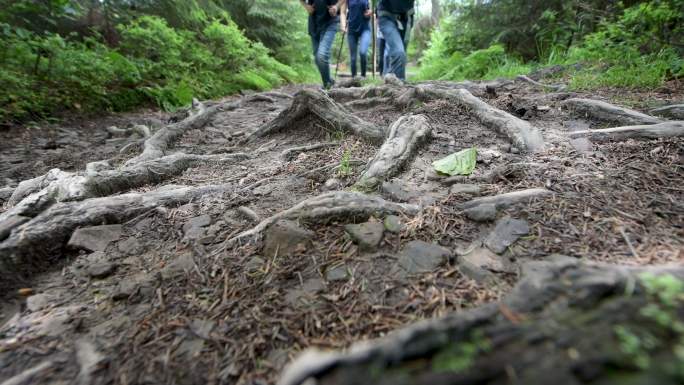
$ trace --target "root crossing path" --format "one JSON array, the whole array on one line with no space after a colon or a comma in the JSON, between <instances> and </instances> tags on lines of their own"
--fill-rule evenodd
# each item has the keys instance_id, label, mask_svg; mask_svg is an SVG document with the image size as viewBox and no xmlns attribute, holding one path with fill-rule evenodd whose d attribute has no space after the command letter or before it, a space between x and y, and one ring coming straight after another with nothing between
<instances>
[{"instance_id":1,"label":"root crossing path","mask_svg":"<svg viewBox=\"0 0 684 385\"><path fill-rule=\"evenodd\" d=\"M535 349L524 322L532 319L535 330L544 330L544 320L565 315L550 303L580 301L571 314L613 314L599 296L632 288L634 296L610 300L634 310L648 295L648 284L640 281L643 271L680 277L684 234L684 138L678 115L661 113L681 107L683 89L663 94L567 93L562 85L546 86L544 80L522 77L514 81L377 85L334 89L328 93L301 85L214 102L196 102L183 115L135 114L83 123L81 130L51 124L40 131L3 131L0 241L0 384L56 383L129 384L148 383L191 384L323 383L352 384L376 374L380 383L497 383L518 373L525 384L543 384L547 375L516 356L516 346ZM563 375L608 376L588 363L577 370L566 356L594 351L587 336L578 336L578 346L544 349L545 362L562 363ZM434 170L433 162L472 147L477 151L475 167L469 175L444 175ZM502 355L490 358L458 350L471 345L485 346L493 340L502 345ZM383 337L352 353L322 353ZM598 330L620 320L590 324ZM652 353L669 360L668 349ZM557 322L564 334L574 326ZM642 321L625 316L624 322L635 325ZM488 325L483 335L474 325ZM661 383L671 383L665 369ZM511 336L501 331L513 324ZM613 359L606 353L595 360Z\"/></svg>"}]
</instances>

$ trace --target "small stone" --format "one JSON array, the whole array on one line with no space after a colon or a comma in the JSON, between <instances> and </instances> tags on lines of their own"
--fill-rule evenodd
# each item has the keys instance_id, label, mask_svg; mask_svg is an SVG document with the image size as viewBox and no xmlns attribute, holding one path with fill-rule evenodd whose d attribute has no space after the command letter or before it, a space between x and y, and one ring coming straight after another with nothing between
<instances>
[{"instance_id":1,"label":"small stone","mask_svg":"<svg viewBox=\"0 0 684 385\"><path fill-rule=\"evenodd\" d=\"M195 263L190 253L185 253L180 255L164 267L162 271L162 278L170 278L178 275L184 272L194 269Z\"/></svg>"},{"instance_id":2,"label":"small stone","mask_svg":"<svg viewBox=\"0 0 684 385\"><path fill-rule=\"evenodd\" d=\"M322 189L325 191L333 191L338 190L341 188L342 184L340 180L336 178L329 178L324 184Z\"/></svg>"},{"instance_id":3,"label":"small stone","mask_svg":"<svg viewBox=\"0 0 684 385\"><path fill-rule=\"evenodd\" d=\"M142 248L138 241L136 237L131 237L119 242L117 246L120 253L126 256L137 254L141 252Z\"/></svg>"},{"instance_id":4,"label":"small stone","mask_svg":"<svg viewBox=\"0 0 684 385\"><path fill-rule=\"evenodd\" d=\"M411 241L405 246L400 255L398 263L406 272L410 274L430 272L435 270L443 263L447 261L451 255L450 250L436 244L420 241Z\"/></svg>"},{"instance_id":5,"label":"small stone","mask_svg":"<svg viewBox=\"0 0 684 385\"><path fill-rule=\"evenodd\" d=\"M385 228L388 232L395 233L399 233L403 230L405 226L404 225L401 221L400 217L399 217L395 215L390 215L385 218L385 219L383 223Z\"/></svg>"},{"instance_id":6,"label":"small stone","mask_svg":"<svg viewBox=\"0 0 684 385\"><path fill-rule=\"evenodd\" d=\"M93 278L100 279L105 278L112 274L116 270L116 265L112 263L106 262L101 262L99 263L95 263L88 266L87 271L88 275Z\"/></svg>"},{"instance_id":7,"label":"small stone","mask_svg":"<svg viewBox=\"0 0 684 385\"><path fill-rule=\"evenodd\" d=\"M119 284L114 291L112 295L112 299L116 301L123 300L128 298L134 294L138 290L138 286L137 282L131 280L127 280L119 283Z\"/></svg>"},{"instance_id":8,"label":"small stone","mask_svg":"<svg viewBox=\"0 0 684 385\"><path fill-rule=\"evenodd\" d=\"M508 247L514 243L521 237L529 233L529 226L526 221L514 219L509 216L507 216L500 219L497 223L494 229L485 240L484 243L489 249L498 254L503 253Z\"/></svg>"},{"instance_id":9,"label":"small stone","mask_svg":"<svg viewBox=\"0 0 684 385\"><path fill-rule=\"evenodd\" d=\"M495 204L481 204L464 210L466 217L474 221L479 222L487 222L495 220L497 215L497 210Z\"/></svg>"},{"instance_id":10,"label":"small stone","mask_svg":"<svg viewBox=\"0 0 684 385\"><path fill-rule=\"evenodd\" d=\"M369 251L377 249L382 239L384 231L384 224L377 222L365 222L367 223L355 224L349 224L345 226L345 230L350 236L355 243L357 243L360 249Z\"/></svg>"},{"instance_id":11,"label":"small stone","mask_svg":"<svg viewBox=\"0 0 684 385\"><path fill-rule=\"evenodd\" d=\"M481 191L480 186L473 184L453 184L450 189L450 194L454 194L475 195L479 195Z\"/></svg>"},{"instance_id":12,"label":"small stone","mask_svg":"<svg viewBox=\"0 0 684 385\"><path fill-rule=\"evenodd\" d=\"M401 184L394 182L383 182L381 189L384 196L392 200L402 202L407 202L413 199L418 197L418 194L412 192L407 189Z\"/></svg>"},{"instance_id":13,"label":"small stone","mask_svg":"<svg viewBox=\"0 0 684 385\"><path fill-rule=\"evenodd\" d=\"M338 281L347 280L349 276L347 268L345 265L338 265L326 271L326 280L331 282Z\"/></svg>"},{"instance_id":14,"label":"small stone","mask_svg":"<svg viewBox=\"0 0 684 385\"><path fill-rule=\"evenodd\" d=\"M271 194L275 188L271 185L263 185L257 187L252 190L253 194L257 196L265 196Z\"/></svg>"},{"instance_id":15,"label":"small stone","mask_svg":"<svg viewBox=\"0 0 684 385\"><path fill-rule=\"evenodd\" d=\"M458 262L459 268L463 274L481 283L495 278L491 272L509 272L510 270L504 263L499 256L495 254L487 248L478 247L469 253L458 258Z\"/></svg>"},{"instance_id":16,"label":"small stone","mask_svg":"<svg viewBox=\"0 0 684 385\"><path fill-rule=\"evenodd\" d=\"M286 255L291 255L306 250L310 243L315 233L300 227L294 222L286 220L280 220L268 228L265 232L265 243L263 251L264 255L270 258L277 254L281 256Z\"/></svg>"},{"instance_id":17,"label":"small stone","mask_svg":"<svg viewBox=\"0 0 684 385\"><path fill-rule=\"evenodd\" d=\"M208 214L203 215L192 218L185 223L183 227L183 230L186 238L191 239L197 239L202 236L205 227L209 226L211 223L211 218Z\"/></svg>"},{"instance_id":18,"label":"small stone","mask_svg":"<svg viewBox=\"0 0 684 385\"><path fill-rule=\"evenodd\" d=\"M247 273L252 273L256 272L264 265L265 261L261 257L255 256L254 255L244 266L244 268Z\"/></svg>"},{"instance_id":19,"label":"small stone","mask_svg":"<svg viewBox=\"0 0 684 385\"><path fill-rule=\"evenodd\" d=\"M78 249L84 249L90 251L103 251L109 243L120 239L123 232L123 228L122 225L104 225L102 226L88 227L77 229L72 235L68 243L70 247Z\"/></svg>"}]
</instances>

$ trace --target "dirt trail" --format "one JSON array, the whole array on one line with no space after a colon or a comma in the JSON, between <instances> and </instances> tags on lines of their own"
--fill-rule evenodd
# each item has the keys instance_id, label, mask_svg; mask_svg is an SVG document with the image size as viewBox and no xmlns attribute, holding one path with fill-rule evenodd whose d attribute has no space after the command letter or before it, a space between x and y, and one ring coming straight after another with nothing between
<instances>
[{"instance_id":1,"label":"dirt trail","mask_svg":"<svg viewBox=\"0 0 684 385\"><path fill-rule=\"evenodd\" d=\"M180 186L220 186L208 193L199 192L170 204L143 206L123 219L120 208L83 227L114 224L67 246L73 230L23 248L25 225L10 227L0 244L32 269L2 272L4 293L0 300L0 382L23 375L26 383L74 383L259 384L276 382L284 366L306 347L345 348L355 341L375 338L417 321L442 316L501 299L519 279L520 268L526 261L543 260L556 253L589 261L631 265L681 264L684 245L684 138L593 143L586 139L568 139L568 132L618 126L575 113L563 103L572 97L599 98L595 95L542 91L532 84L518 81L486 84L430 83L424 90L385 86L331 92L329 101L368 124L384 130L405 114L424 115L431 131L396 173L362 189L357 182L381 146L368 139L345 130L343 122L324 119L312 109L288 121L287 129L259 137L251 136L290 107L302 87L287 87L275 95L247 96L231 110L219 110L202 127L187 129L164 155L175 153L221 156L243 153L245 158L194 163L177 175L157 175L150 182L115 194L141 193L140 197ZM104 129L111 119L84 133L55 129L56 140L44 136L16 137L17 130L6 134L8 153L3 148L2 177L10 187L3 195L6 201L18 182L39 176L54 167L77 172L93 161L109 159L114 171L143 150L140 137L111 138ZM510 144L512 139L454 99L428 94L434 88L448 93L465 87L484 102L539 130L544 139L544 150L531 153ZM478 162L472 177L446 178L433 172L431 162L471 146L478 148ZM676 87L667 93L637 94L603 91L600 99L640 110L684 100L684 90ZM237 238L263 220L328 191L358 191L358 195L335 195L323 203L317 201L252 237ZM546 189L545 193L514 202L491 205L472 203L473 199L530 189ZM30 222L52 210L69 210L80 201L73 197L38 213L22 214ZM168 121L151 124L139 115L129 119L158 129ZM319 143L326 145L283 155L285 150ZM141 162L151 176L159 170ZM402 150L385 144L388 154ZM365 196L385 199L365 203ZM8 252L0 260L18 259ZM42 146L46 152L30 151Z\"/></svg>"}]
</instances>

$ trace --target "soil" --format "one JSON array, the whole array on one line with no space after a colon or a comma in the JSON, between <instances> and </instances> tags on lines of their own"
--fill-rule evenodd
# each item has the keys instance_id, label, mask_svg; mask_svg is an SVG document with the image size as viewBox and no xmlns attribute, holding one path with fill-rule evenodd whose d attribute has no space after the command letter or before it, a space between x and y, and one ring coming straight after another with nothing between
<instances>
[{"instance_id":1,"label":"soil","mask_svg":"<svg viewBox=\"0 0 684 385\"><path fill-rule=\"evenodd\" d=\"M123 223L123 235L99 254L67 249L52 257L52 268L27 278L21 286L0 295L0 382L48 362L31 377L30 383L165 384L274 384L285 364L306 348L345 348L355 341L377 338L406 325L499 300L518 279L517 265L556 254L615 264L646 265L682 262L684 246L684 138L598 144L567 140L565 133L578 127L602 128L606 124L571 115L560 104L568 96L599 97L588 93L544 93L525 83L514 83L483 100L528 121L541 130L548 145L545 151L533 155L517 153L503 136L486 127L460 107L439 100L402 110L390 105L352 111L359 117L385 127L407 112L425 114L432 128L432 138L394 180L414 196L409 201L425 205L419 216L400 218L404 225L400 233L386 232L378 250L360 250L343 230L353 219L332 221L325 224L299 223L314 233L311 244L288 255L264 255L258 242L228 248L224 241L256 224L237 210L246 206L263 219L325 191L328 180L338 178L341 190L352 186L378 148L355 136L328 129L314 119L306 119L290 130L245 143L242 139L289 107L290 98L250 103L234 111L218 113L206 127L188 131L173 149L193 154L248 153L251 159L232 165L207 164L189 169L161 185L232 184L232 190L177 207L162 207ZM82 170L87 162L109 158L121 163L140 151L141 145L127 145L141 142L140 137L113 138L104 128L160 121L163 125L175 117L159 113L117 115L80 123L15 128L1 133L0 181L10 187L55 168L71 171ZM473 198L465 194L449 194L449 187L431 173L431 162L469 147L496 154L479 160L474 177L510 163L535 163L531 167L480 185L483 196L539 187L554 191L553 195L509 207L497 214L528 221L530 233L510 246L502 258L512 269L491 272L491 279L476 281L461 271L456 260L494 228L494 223L473 222L464 216L461 204ZM403 247L415 239L438 244L451 250L454 256L430 273L394 274ZM629 93L636 109L684 101L684 86L674 83L660 92ZM329 141L339 145L303 152L285 161L279 154L288 148ZM600 98L623 106L626 95L619 90L600 90ZM189 221L207 214L211 220L188 237ZM95 279L89 271L105 262L116 267ZM303 86L291 86L278 91L293 94ZM348 159L350 167L336 167Z\"/></svg>"}]
</instances>

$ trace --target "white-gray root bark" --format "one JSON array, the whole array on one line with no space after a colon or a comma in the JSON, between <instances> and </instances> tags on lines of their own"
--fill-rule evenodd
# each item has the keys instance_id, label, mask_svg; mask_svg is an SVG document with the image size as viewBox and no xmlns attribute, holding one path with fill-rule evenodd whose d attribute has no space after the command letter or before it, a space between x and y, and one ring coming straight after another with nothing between
<instances>
[{"instance_id":1,"label":"white-gray root bark","mask_svg":"<svg viewBox=\"0 0 684 385\"><path fill-rule=\"evenodd\" d=\"M80 227L92 226L104 224L122 223L156 207L186 203L207 194L224 192L229 186L222 185L212 185L200 187L166 186L154 191L142 193L132 193L115 196L89 199L77 202L62 202L53 205L11 231L8 237L0 243L0 281L9 280L7 275L32 269L19 269L25 265L40 264L36 255L47 255L61 248L67 242L73 231Z\"/></svg>"},{"instance_id":2,"label":"white-gray root bark","mask_svg":"<svg viewBox=\"0 0 684 385\"><path fill-rule=\"evenodd\" d=\"M287 160L294 156L294 155L302 152L315 150L323 148L330 147L338 146L340 144L336 142L323 142L321 143L317 143L309 145L294 147L284 150L280 155L282 159Z\"/></svg>"},{"instance_id":3,"label":"white-gray root bark","mask_svg":"<svg viewBox=\"0 0 684 385\"><path fill-rule=\"evenodd\" d=\"M576 114L602 121L610 122L627 125L640 125L655 124L663 122L663 120L637 111L622 107L616 106L606 102L597 100L578 98L571 98L563 102L563 105Z\"/></svg>"},{"instance_id":4,"label":"white-gray root bark","mask_svg":"<svg viewBox=\"0 0 684 385\"><path fill-rule=\"evenodd\" d=\"M187 118L181 121L167 126L161 129L145 141L143 153L127 161L126 166L162 157L174 142L189 130L199 128L207 124L216 113L222 110L233 110L239 108L242 104L244 100L240 100L227 104L218 104L211 106L206 106L200 102Z\"/></svg>"},{"instance_id":5,"label":"white-gray root bark","mask_svg":"<svg viewBox=\"0 0 684 385\"><path fill-rule=\"evenodd\" d=\"M668 118L679 120L684 120L684 104L679 104L677 105L673 105L665 106L653 109L650 112L655 115L663 117Z\"/></svg>"},{"instance_id":6,"label":"white-gray root bark","mask_svg":"<svg viewBox=\"0 0 684 385\"><path fill-rule=\"evenodd\" d=\"M544 139L539 129L535 127L528 122L520 119L506 112L496 108L488 104L471 94L468 90L464 89L447 90L418 86L418 93L420 97L430 99L443 99L453 101L468 108L475 117L484 125L495 130L509 139L513 145L523 152L529 152L533 153L544 150Z\"/></svg>"},{"instance_id":7,"label":"white-gray root bark","mask_svg":"<svg viewBox=\"0 0 684 385\"><path fill-rule=\"evenodd\" d=\"M356 185L366 189L373 188L379 183L388 178L396 175L413 156L421 144L430 136L431 128L425 116L421 115L404 115L391 125L389 132L388 137L359 179Z\"/></svg>"},{"instance_id":8,"label":"white-gray root bark","mask_svg":"<svg viewBox=\"0 0 684 385\"><path fill-rule=\"evenodd\" d=\"M313 117L319 120L326 126L334 130L341 130L358 135L372 142L379 143L384 139L386 133L383 129L356 116L322 92L310 90L302 90L296 94L291 106L282 112L272 121L258 129L250 135L250 139L262 137L267 135L296 127L298 121L306 117Z\"/></svg>"},{"instance_id":9,"label":"white-gray root bark","mask_svg":"<svg viewBox=\"0 0 684 385\"><path fill-rule=\"evenodd\" d=\"M520 75L516 77L516 81L517 80L528 83L537 87L547 90L557 91L557 92L566 90L567 87L564 85L559 85L545 84L534 80L524 75Z\"/></svg>"},{"instance_id":10,"label":"white-gray root bark","mask_svg":"<svg viewBox=\"0 0 684 385\"><path fill-rule=\"evenodd\" d=\"M518 203L525 203L537 198L548 196L553 194L553 192L549 190L541 188L530 189L522 190L491 196L482 197L468 201L463 204L463 207L467 209L473 207L483 204L494 204L497 209L504 209Z\"/></svg>"},{"instance_id":11,"label":"white-gray root bark","mask_svg":"<svg viewBox=\"0 0 684 385\"><path fill-rule=\"evenodd\" d=\"M252 237L257 237L268 227L281 219L302 220L317 222L325 222L335 218L366 218L372 215L388 215L395 214L414 215L419 212L420 206L390 202L378 197L356 192L335 191L326 193L307 199L288 209L280 212L264 220L252 229L241 233L227 241L227 246L234 245L237 241Z\"/></svg>"},{"instance_id":12,"label":"white-gray root bark","mask_svg":"<svg viewBox=\"0 0 684 385\"><path fill-rule=\"evenodd\" d=\"M570 139L585 138L595 142L620 141L631 139L637 139L644 140L684 136L684 121L673 121L656 124L646 125L627 126L593 130L577 131L569 133Z\"/></svg>"}]
</instances>

